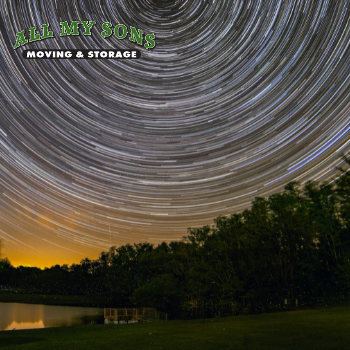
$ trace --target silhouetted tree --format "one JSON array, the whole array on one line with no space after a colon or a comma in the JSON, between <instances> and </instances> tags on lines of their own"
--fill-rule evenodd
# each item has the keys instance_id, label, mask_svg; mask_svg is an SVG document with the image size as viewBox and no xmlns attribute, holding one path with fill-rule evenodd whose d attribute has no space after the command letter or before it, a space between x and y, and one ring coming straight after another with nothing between
<instances>
[{"instance_id":1,"label":"silhouetted tree","mask_svg":"<svg viewBox=\"0 0 350 350\"><path fill-rule=\"evenodd\" d=\"M234 310L249 308L253 312L260 312L280 305L283 299L311 301L321 297L339 296L344 297L350 294L350 172L343 170L341 174L334 182L319 185L311 181L302 186L295 182L289 183L282 192L272 195L268 198L255 198L250 209L228 216L221 216L215 219L213 225L189 229L182 241L164 242L155 247L148 242L111 248L106 252L102 252L97 260L83 259L79 264L56 266L42 270L28 267L12 267L8 260L2 260L3 267L0 271L0 286L10 287L22 292L33 293L105 296L115 307L142 306L152 306L169 313L170 318L214 316L224 303L229 303ZM345 164L350 165L350 161L345 158Z\"/></svg>"}]
</instances>

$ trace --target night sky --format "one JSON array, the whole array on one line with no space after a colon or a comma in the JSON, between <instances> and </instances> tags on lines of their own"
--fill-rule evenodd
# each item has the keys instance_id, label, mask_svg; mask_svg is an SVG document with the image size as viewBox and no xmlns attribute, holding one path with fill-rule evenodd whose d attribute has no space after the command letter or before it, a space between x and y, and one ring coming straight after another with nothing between
<instances>
[{"instance_id":1,"label":"night sky","mask_svg":"<svg viewBox=\"0 0 350 350\"><path fill-rule=\"evenodd\" d=\"M187 234L187 228L211 224L214 217L240 211L248 207L256 196L267 196L282 190L285 184L293 180L303 183L310 179L324 181L335 177L334 169L341 161L338 155L349 152L350 80L350 9L348 0L310 1L262 0L113 0L33 0L29 1L1 0L0 8L0 237L4 245L3 253L15 265L47 266L76 263L86 257L96 259L101 251L129 243L149 242L156 244L180 239ZM140 49L142 57L137 60L25 60L22 55L24 49L119 49ZM103 22L121 23L156 35L156 48L149 50L127 39L119 40L113 35L105 39L100 35ZM40 31L42 23L49 23L55 37L30 43L15 50L16 33L34 27ZM91 36L60 36L60 21L96 21Z\"/></svg>"}]
</instances>

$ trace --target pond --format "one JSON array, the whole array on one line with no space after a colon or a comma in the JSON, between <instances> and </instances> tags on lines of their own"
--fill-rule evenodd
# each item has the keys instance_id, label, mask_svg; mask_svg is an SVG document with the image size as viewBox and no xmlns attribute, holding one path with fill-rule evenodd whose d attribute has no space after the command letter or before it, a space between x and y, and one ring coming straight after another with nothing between
<instances>
[{"instance_id":1,"label":"pond","mask_svg":"<svg viewBox=\"0 0 350 350\"><path fill-rule=\"evenodd\" d=\"M13 303L0 303L0 331L5 330L13 330L68 326L103 322L103 313L104 309L100 308L80 307L56 306L31 304Z\"/></svg>"}]
</instances>

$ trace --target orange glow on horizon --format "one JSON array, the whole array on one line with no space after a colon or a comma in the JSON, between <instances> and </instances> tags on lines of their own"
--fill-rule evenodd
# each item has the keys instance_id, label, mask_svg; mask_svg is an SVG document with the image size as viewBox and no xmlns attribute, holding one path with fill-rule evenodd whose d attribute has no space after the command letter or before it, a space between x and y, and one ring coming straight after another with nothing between
<instances>
[{"instance_id":1,"label":"orange glow on horizon","mask_svg":"<svg viewBox=\"0 0 350 350\"><path fill-rule=\"evenodd\" d=\"M87 252L84 255L80 254L59 254L62 252L55 252L51 251L49 252L53 254L38 255L32 254L25 255L21 254L16 251L4 251L1 258L8 258L12 266L17 267L21 266L28 267L35 267L41 269L50 268L56 265L66 265L70 266L74 264L79 264L83 259L88 258L92 260L98 259L99 254L91 252Z\"/></svg>"}]
</instances>

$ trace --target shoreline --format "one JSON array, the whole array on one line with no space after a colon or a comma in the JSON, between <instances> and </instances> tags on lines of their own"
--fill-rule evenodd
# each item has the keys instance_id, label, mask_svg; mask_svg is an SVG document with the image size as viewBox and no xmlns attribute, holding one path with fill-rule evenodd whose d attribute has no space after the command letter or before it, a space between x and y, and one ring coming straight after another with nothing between
<instances>
[{"instance_id":1,"label":"shoreline","mask_svg":"<svg viewBox=\"0 0 350 350\"><path fill-rule=\"evenodd\" d=\"M349 317L350 307L330 307L323 311L323 309L282 313L227 317L201 320L174 320L166 322L142 323L121 327L113 325L91 325L22 330L18 332L0 332L0 341L1 345L10 349L77 349L115 349L117 341L118 348L125 349L165 349L169 350L218 349L286 349L290 350L297 349L303 350L316 349L324 350L333 349L346 350L350 341L350 321Z\"/></svg>"},{"instance_id":2,"label":"shoreline","mask_svg":"<svg viewBox=\"0 0 350 350\"><path fill-rule=\"evenodd\" d=\"M30 294L26 294L8 293L0 292L0 303L14 303L37 304L59 306L66 306L89 307L97 307L102 308L110 306L113 302L112 300L106 297L100 296L72 295L52 295Z\"/></svg>"}]
</instances>

